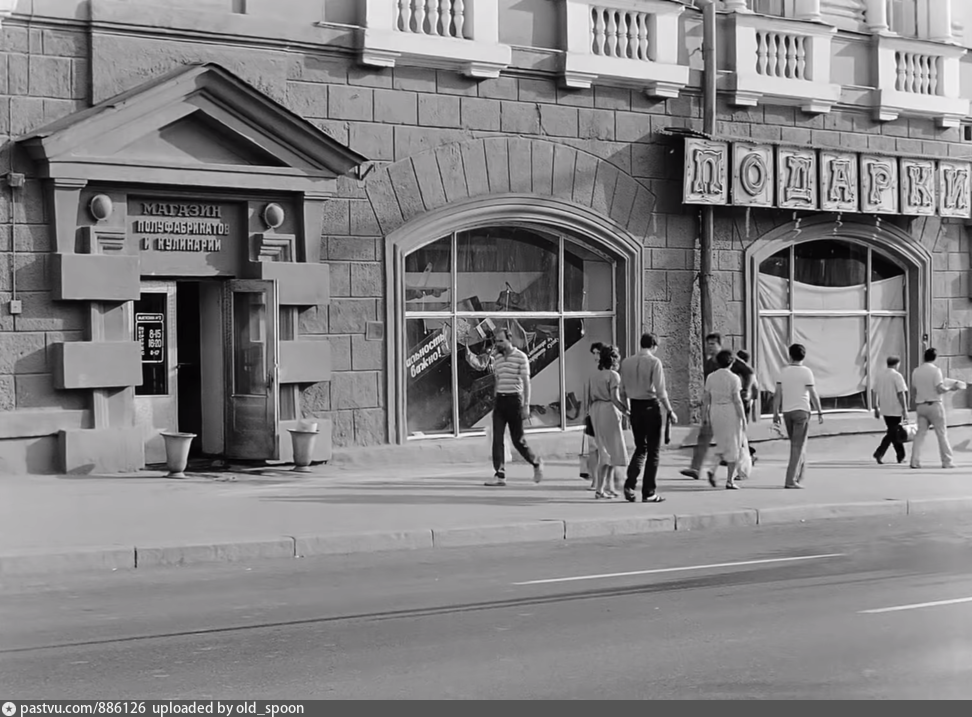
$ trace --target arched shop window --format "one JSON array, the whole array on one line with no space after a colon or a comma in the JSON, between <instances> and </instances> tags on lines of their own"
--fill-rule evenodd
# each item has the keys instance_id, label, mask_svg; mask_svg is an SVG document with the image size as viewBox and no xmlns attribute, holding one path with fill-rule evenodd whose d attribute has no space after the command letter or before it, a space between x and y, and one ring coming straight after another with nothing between
<instances>
[{"instance_id":1,"label":"arched shop window","mask_svg":"<svg viewBox=\"0 0 972 717\"><path fill-rule=\"evenodd\" d=\"M617 261L581 240L529 226L504 225L453 233L413 251L405 257L405 350L404 371L407 436L412 437L455 435L482 431L491 421L494 379L492 372L477 370L467 361L468 354L484 355L493 347L493 331L501 327L510 329L514 345L526 353L530 361L532 391L528 429L561 429L582 424L581 400L588 376L596 366L589 350L593 341L615 343Z\"/></svg>"},{"instance_id":2,"label":"arched shop window","mask_svg":"<svg viewBox=\"0 0 972 717\"><path fill-rule=\"evenodd\" d=\"M758 379L761 387L763 413L771 412L776 379L788 361L787 348L791 343L802 343L809 349L806 363L814 372L824 410L862 410L871 408L871 391L876 373L886 366L886 356L896 355L902 358L902 371L908 370L908 291L906 270L883 254L867 246L843 239L810 241L792 245L761 262L758 280Z\"/></svg>"}]
</instances>

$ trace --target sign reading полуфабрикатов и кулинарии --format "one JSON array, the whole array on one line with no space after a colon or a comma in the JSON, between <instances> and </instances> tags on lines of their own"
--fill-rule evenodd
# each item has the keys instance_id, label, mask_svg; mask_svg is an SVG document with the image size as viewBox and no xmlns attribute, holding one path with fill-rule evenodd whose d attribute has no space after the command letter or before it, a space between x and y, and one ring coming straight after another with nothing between
<instances>
[{"instance_id":1,"label":"sign reading \u043f\u043e\u043b\u0443\u0444\u0430\u0431\u0440\u0438\u043a\u0430\u0442\u043e\u0432 \u0438 \u043a\u0443\u043b\u0438\u043d\u0430\u0440\u0438\u0438","mask_svg":"<svg viewBox=\"0 0 972 717\"><path fill-rule=\"evenodd\" d=\"M180 715L212 715L216 717L276 717L280 715L324 715L325 701L297 701L225 700L83 700L13 701L7 700L2 703L2 717L18 717L30 715L110 715L114 716L137 715L164 717Z\"/></svg>"}]
</instances>

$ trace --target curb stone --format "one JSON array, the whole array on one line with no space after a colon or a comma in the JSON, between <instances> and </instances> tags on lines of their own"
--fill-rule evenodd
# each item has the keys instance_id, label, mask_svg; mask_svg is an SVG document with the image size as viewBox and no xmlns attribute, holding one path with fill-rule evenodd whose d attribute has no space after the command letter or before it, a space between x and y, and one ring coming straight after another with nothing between
<instances>
[{"instance_id":1,"label":"curb stone","mask_svg":"<svg viewBox=\"0 0 972 717\"><path fill-rule=\"evenodd\" d=\"M293 558L295 554L294 539L289 537L282 537L277 539L261 540L245 540L237 542L231 542L207 544L175 544L152 547L135 547L135 568L149 567L176 566L217 562L234 562L250 560L282 558Z\"/></svg>"},{"instance_id":2,"label":"curb stone","mask_svg":"<svg viewBox=\"0 0 972 717\"><path fill-rule=\"evenodd\" d=\"M480 526L457 528L433 529L433 548L462 547L473 547L483 545L497 545L501 544L558 540L565 540L565 520L547 520L503 525Z\"/></svg>"},{"instance_id":3,"label":"curb stone","mask_svg":"<svg viewBox=\"0 0 972 717\"><path fill-rule=\"evenodd\" d=\"M388 551L430 549L434 547L432 529L398 531L394 532L381 532L295 537L295 557L309 557L323 555L330 555L364 553Z\"/></svg>"},{"instance_id":4,"label":"curb stone","mask_svg":"<svg viewBox=\"0 0 972 717\"><path fill-rule=\"evenodd\" d=\"M853 503L788 506L709 513L536 521L484 526L338 534L313 536L295 536L203 544L177 544L137 547L108 546L76 549L28 549L0 555L0 576L19 576L137 569L258 560L391 551L433 549L572 540L601 537L630 536L661 532L788 524L809 521L858 517L921 515L972 510L971 497L870 501Z\"/></svg>"},{"instance_id":5,"label":"curb stone","mask_svg":"<svg viewBox=\"0 0 972 717\"><path fill-rule=\"evenodd\" d=\"M81 549L49 551L45 549L27 550L0 555L0 576L29 575L91 571L110 571L124 569L134 569L136 565L135 549L131 547L93 547Z\"/></svg>"},{"instance_id":6,"label":"curb stone","mask_svg":"<svg viewBox=\"0 0 972 717\"><path fill-rule=\"evenodd\" d=\"M782 524L812 520L836 519L850 517L862 517L888 515L907 515L909 511L908 502L903 500L887 500L844 504L826 504L785 506L760 509L758 513L758 520L760 525Z\"/></svg>"},{"instance_id":7,"label":"curb stone","mask_svg":"<svg viewBox=\"0 0 972 717\"><path fill-rule=\"evenodd\" d=\"M675 531L688 531L716 528L756 526L759 522L757 509L741 509L743 510L699 514L675 515Z\"/></svg>"}]
</instances>

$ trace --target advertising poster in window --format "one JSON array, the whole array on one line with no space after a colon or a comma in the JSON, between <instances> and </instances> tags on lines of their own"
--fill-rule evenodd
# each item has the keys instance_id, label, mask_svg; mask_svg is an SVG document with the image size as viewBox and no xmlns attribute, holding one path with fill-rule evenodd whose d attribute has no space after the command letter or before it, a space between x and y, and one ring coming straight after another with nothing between
<instances>
[{"instance_id":1,"label":"advertising poster in window","mask_svg":"<svg viewBox=\"0 0 972 717\"><path fill-rule=\"evenodd\" d=\"M451 326L449 320L433 319L409 319L407 323L407 350L405 364L407 394L407 415L409 434L414 435L452 433L453 427L451 352Z\"/></svg>"}]
</instances>

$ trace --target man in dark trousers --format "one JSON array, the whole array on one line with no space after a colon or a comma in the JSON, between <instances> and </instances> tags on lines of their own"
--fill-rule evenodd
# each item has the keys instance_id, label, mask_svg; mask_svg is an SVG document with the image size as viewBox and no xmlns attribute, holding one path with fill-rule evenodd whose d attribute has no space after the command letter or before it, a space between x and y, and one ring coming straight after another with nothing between
<instances>
[{"instance_id":1,"label":"man in dark trousers","mask_svg":"<svg viewBox=\"0 0 972 717\"><path fill-rule=\"evenodd\" d=\"M712 442L713 433L711 424L703 417L690 467L682 470L681 475L699 480L700 472ZM722 349L722 336L718 333L710 333L705 338L705 350L706 356L703 367L704 371L703 380L707 379L710 374L719 369L715 357Z\"/></svg>"},{"instance_id":2,"label":"man in dark trousers","mask_svg":"<svg viewBox=\"0 0 972 717\"><path fill-rule=\"evenodd\" d=\"M526 354L513 346L509 329L499 328L493 332L494 350L484 358L468 351L466 355L467 363L476 370L493 372L495 399L492 420L492 460L495 473L492 481L486 483L487 486L502 487L506 485L505 466L505 432L508 425L512 444L520 454L534 469L534 481L539 484L543 477L543 462L529 447L524 436L524 421L528 418L531 392L529 361Z\"/></svg>"},{"instance_id":3,"label":"man in dark trousers","mask_svg":"<svg viewBox=\"0 0 972 717\"><path fill-rule=\"evenodd\" d=\"M626 500L634 503L638 476L644 467L642 486L642 503L661 503L665 499L657 493L656 479L660 460L660 450L665 422L662 407L672 423L678 423L667 394L664 371L661 361L654 354L657 344L655 337L648 332L641 336L640 350L636 355L628 357L621 363L620 370L622 382L622 400L630 403L630 419L635 441L635 451L628 467L624 493Z\"/></svg>"},{"instance_id":4,"label":"man in dark trousers","mask_svg":"<svg viewBox=\"0 0 972 717\"><path fill-rule=\"evenodd\" d=\"M908 422L908 388L904 378L899 371L901 360L899 356L891 356L886 359L886 369L875 377L873 392L874 412L875 418L881 419L883 415L886 427L886 433L873 456L878 464L882 464L883 458L889 447L893 446L898 464L905 460L906 450L898 434L901 425Z\"/></svg>"}]
</instances>

